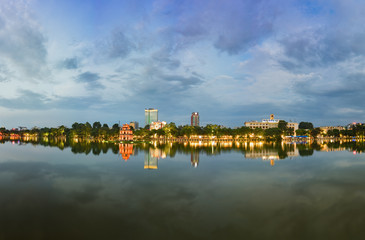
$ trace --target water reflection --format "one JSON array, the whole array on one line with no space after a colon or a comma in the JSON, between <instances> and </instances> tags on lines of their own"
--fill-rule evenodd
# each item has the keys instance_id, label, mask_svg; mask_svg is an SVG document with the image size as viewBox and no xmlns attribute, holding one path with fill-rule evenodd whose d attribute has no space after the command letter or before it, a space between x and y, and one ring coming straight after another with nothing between
<instances>
[{"instance_id":1,"label":"water reflection","mask_svg":"<svg viewBox=\"0 0 365 240\"><path fill-rule=\"evenodd\" d=\"M275 165L275 162L283 159L310 156L319 151L327 152L340 151L347 151L353 154L360 154L365 150L365 146L364 142L343 141L312 142L304 143L282 142L223 142L221 143L213 141L209 142L196 142L174 143L158 142L138 144L122 143L79 141L71 141L52 139L44 139L41 141L32 141L32 139L27 139L30 141L11 141L12 144L24 145L25 144L40 145L50 147L56 147L62 150L69 148L73 154L91 154L95 155L106 154L109 150L114 154L119 154L124 161L128 161L138 154L138 151L143 151L145 155L145 160L144 169L158 169L158 161L167 157L172 158L177 154L190 155L191 166L198 167L201 154L209 155L218 155L222 153L233 152L241 153L246 159L259 159L270 162L270 165ZM1 144L6 141L0 141Z\"/></svg>"},{"instance_id":2,"label":"water reflection","mask_svg":"<svg viewBox=\"0 0 365 240\"><path fill-rule=\"evenodd\" d=\"M166 158L166 156L165 152L161 149L154 147L156 148L150 147L145 154L144 168L152 170L153 169L158 169L158 160L161 158Z\"/></svg>"},{"instance_id":3,"label":"water reflection","mask_svg":"<svg viewBox=\"0 0 365 240\"><path fill-rule=\"evenodd\" d=\"M129 160L130 156L133 155L133 144L119 144L119 152L122 157L125 161Z\"/></svg>"},{"instance_id":4,"label":"water reflection","mask_svg":"<svg viewBox=\"0 0 365 240\"><path fill-rule=\"evenodd\" d=\"M129 144L77 142L13 142L1 146L0 179L0 239L191 239L362 239L365 233L363 227L365 212L364 206L365 196L365 156L353 156L353 152L362 153L365 144L358 142L315 142L306 144L263 142L181 144L169 143ZM48 148L32 148L40 144ZM269 163L280 167L270 168ZM155 170L159 171L145 171L144 168ZM59 151L50 147L56 147L64 151ZM306 157L304 161L297 161L302 157Z\"/></svg>"},{"instance_id":5,"label":"water reflection","mask_svg":"<svg viewBox=\"0 0 365 240\"><path fill-rule=\"evenodd\" d=\"M197 151L192 151L191 154L191 165L196 168L197 166L198 168L199 162L199 152Z\"/></svg>"}]
</instances>

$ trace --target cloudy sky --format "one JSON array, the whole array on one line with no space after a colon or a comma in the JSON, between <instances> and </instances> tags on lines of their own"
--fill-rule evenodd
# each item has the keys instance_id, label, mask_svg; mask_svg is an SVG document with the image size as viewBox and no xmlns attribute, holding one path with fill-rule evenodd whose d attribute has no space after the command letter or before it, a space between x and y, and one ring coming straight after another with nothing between
<instances>
[{"instance_id":1,"label":"cloudy sky","mask_svg":"<svg viewBox=\"0 0 365 240\"><path fill-rule=\"evenodd\" d=\"M310 121L317 125L342 125L351 122L365 122L364 100L365 92L365 2L361 0L254 0L137 0L82 0L22 0L16 1L0 0L0 125L8 128L20 126L56 127L62 124L69 126L74 122L98 121L109 123L137 121L144 126L144 108L159 108L159 119L181 125L189 123L191 111L200 112L201 124L215 123L233 127L243 125L245 121L260 120L273 112L278 118L290 121Z\"/></svg>"}]
</instances>

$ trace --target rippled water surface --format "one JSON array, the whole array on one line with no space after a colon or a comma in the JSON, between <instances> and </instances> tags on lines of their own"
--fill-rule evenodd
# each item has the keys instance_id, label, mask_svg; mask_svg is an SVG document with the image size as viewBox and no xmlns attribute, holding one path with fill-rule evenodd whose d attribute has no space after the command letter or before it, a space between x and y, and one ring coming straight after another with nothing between
<instances>
[{"instance_id":1,"label":"rippled water surface","mask_svg":"<svg viewBox=\"0 0 365 240\"><path fill-rule=\"evenodd\" d=\"M182 145L173 144L153 145L65 143L49 144L3 142L0 147L0 239L362 239L365 235L365 166L364 143L295 144L269 143L186 144Z\"/></svg>"}]
</instances>

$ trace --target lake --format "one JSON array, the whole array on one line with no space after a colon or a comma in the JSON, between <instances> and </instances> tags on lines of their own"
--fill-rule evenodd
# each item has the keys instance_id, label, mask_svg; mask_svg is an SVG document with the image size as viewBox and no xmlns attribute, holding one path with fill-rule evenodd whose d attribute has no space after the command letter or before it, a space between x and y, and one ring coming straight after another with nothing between
<instances>
[{"instance_id":1,"label":"lake","mask_svg":"<svg viewBox=\"0 0 365 240\"><path fill-rule=\"evenodd\" d=\"M257 143L161 144L137 144L40 142L29 143L4 141L0 145L0 239L362 239L365 234L365 166L364 142L335 142L306 144L284 143Z\"/></svg>"}]
</instances>

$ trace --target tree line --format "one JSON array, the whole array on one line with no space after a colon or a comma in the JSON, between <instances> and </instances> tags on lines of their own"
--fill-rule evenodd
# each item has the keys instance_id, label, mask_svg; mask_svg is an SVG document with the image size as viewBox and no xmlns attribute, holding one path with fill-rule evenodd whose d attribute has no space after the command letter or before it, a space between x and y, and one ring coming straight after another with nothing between
<instances>
[{"instance_id":1,"label":"tree line","mask_svg":"<svg viewBox=\"0 0 365 240\"><path fill-rule=\"evenodd\" d=\"M99 122L94 122L92 126L89 122L81 123L75 122L70 129L63 125L56 128L50 128L46 127L42 128L33 128L30 130L18 130L16 129L8 130L4 128L0 128L0 132L1 132L3 136L9 136L12 134L17 134L23 137L38 137L45 138L43 137L56 138L73 138L93 140L118 140L119 136L119 124L115 124L110 127L105 122L103 125Z\"/></svg>"},{"instance_id":2,"label":"tree line","mask_svg":"<svg viewBox=\"0 0 365 240\"><path fill-rule=\"evenodd\" d=\"M173 138L185 137L190 138L195 136L220 137L228 136L234 138L240 137L247 138L263 138L272 140L273 139L281 139L283 135L294 135L294 129L287 127L287 122L280 120L277 128L262 129L260 128L252 129L248 127L243 126L236 128L231 128L218 125L214 124L208 124L205 126L192 126L188 125L180 126L176 126L173 122L168 124L161 129L155 130L150 130L148 125L144 128L139 129L134 131L134 135L139 139L158 138L162 137Z\"/></svg>"},{"instance_id":3,"label":"tree line","mask_svg":"<svg viewBox=\"0 0 365 240\"><path fill-rule=\"evenodd\" d=\"M243 138L262 138L270 140L280 140L284 136L289 136L294 135L294 129L289 127L286 121L280 120L277 128L271 128L265 129L257 128L253 129L243 126L235 128L231 128L209 123L205 126L197 126L183 125L177 126L173 121L161 129L155 130L149 130L149 124L143 128L134 130L134 135L137 140L147 140L153 138L174 138L185 137L190 138L196 136L216 137L218 138L222 137ZM63 125L56 128L34 128L30 130L8 130L4 128L0 128L1 135L6 137L16 133L22 137L38 137L61 138L73 138L93 140L97 141L106 140L118 140L120 127L117 123L113 124L111 128L105 123L95 122L91 125L89 122L83 123L76 122L69 128ZM365 125L360 124L354 125L351 129L341 130L334 129L326 131L327 133L322 132L320 128L314 128L312 123L308 122L300 122L299 129L295 132L297 136L318 137L318 136L331 137L351 137L358 136L363 137L365 132Z\"/></svg>"}]
</instances>

